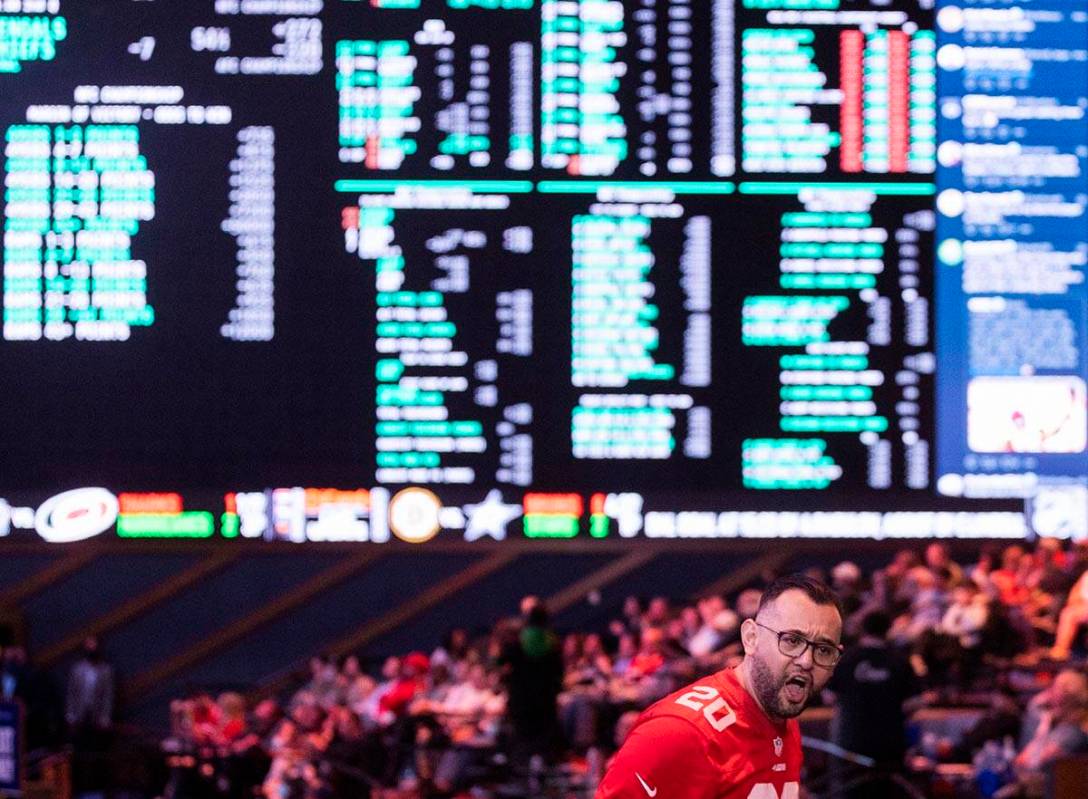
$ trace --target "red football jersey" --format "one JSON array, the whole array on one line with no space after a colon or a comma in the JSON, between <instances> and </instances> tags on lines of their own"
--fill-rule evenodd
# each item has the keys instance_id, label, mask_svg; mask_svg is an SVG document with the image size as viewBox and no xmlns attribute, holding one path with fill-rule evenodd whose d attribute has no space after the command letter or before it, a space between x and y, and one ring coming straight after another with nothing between
<instances>
[{"instance_id":1,"label":"red football jersey","mask_svg":"<svg viewBox=\"0 0 1088 799\"><path fill-rule=\"evenodd\" d=\"M643 712L610 766L596 794L596 799L798 799L802 758L800 729L796 720L773 722L742 686L734 670L726 669L700 680L660 700Z\"/></svg>"}]
</instances>

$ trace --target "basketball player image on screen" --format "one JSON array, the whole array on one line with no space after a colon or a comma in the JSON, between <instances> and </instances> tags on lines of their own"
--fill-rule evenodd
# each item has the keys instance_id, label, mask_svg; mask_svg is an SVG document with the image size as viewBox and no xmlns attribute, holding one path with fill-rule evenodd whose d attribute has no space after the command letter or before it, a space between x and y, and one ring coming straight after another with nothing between
<instances>
[{"instance_id":1,"label":"basketball player image on screen","mask_svg":"<svg viewBox=\"0 0 1088 799\"><path fill-rule=\"evenodd\" d=\"M797 799L800 795L801 735L796 718L827 683L841 655L842 611L836 595L826 586L812 578L796 575L777 579L764 591L755 617L744 621L740 630L745 659L736 667L714 673L660 700L643 712L612 762L596 794L597 799Z\"/></svg>"}]
</instances>

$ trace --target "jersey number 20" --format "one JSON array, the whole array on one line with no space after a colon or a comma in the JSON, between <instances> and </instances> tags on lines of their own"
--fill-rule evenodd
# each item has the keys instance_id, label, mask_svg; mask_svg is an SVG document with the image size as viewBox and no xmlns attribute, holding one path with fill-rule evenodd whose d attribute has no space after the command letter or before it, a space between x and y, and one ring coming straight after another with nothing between
<instances>
[{"instance_id":1,"label":"jersey number 20","mask_svg":"<svg viewBox=\"0 0 1088 799\"><path fill-rule=\"evenodd\" d=\"M697 712L702 711L704 717L716 731L721 732L736 722L736 715L716 689L708 686L693 686L692 689L675 700L679 704Z\"/></svg>"},{"instance_id":2,"label":"jersey number 20","mask_svg":"<svg viewBox=\"0 0 1088 799\"><path fill-rule=\"evenodd\" d=\"M748 795L747 799L798 799L799 795L799 784L796 782L787 782L783 786L781 795L778 792L772 783L762 783L754 785L752 789Z\"/></svg>"}]
</instances>

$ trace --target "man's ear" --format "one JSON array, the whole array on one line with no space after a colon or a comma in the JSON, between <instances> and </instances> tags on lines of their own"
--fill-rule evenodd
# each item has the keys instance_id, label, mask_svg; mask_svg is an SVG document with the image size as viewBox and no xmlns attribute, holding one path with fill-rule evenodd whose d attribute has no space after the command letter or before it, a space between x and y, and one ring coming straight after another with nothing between
<instances>
[{"instance_id":1,"label":"man's ear","mask_svg":"<svg viewBox=\"0 0 1088 799\"><path fill-rule=\"evenodd\" d=\"M758 634L758 627L753 619L746 619L742 624L740 629L742 646L746 655L751 654L756 649L756 641Z\"/></svg>"}]
</instances>

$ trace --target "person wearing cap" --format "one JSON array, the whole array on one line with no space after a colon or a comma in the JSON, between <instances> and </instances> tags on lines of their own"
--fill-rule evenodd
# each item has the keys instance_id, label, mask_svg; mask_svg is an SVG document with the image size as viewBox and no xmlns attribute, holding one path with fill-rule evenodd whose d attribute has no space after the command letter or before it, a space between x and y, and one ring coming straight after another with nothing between
<instances>
[{"instance_id":1,"label":"person wearing cap","mask_svg":"<svg viewBox=\"0 0 1088 799\"><path fill-rule=\"evenodd\" d=\"M400 679L382 696L379 702L380 718L397 717L403 716L414 698L425 689L427 676L430 666L429 658L421 652L411 652L402 661Z\"/></svg>"}]
</instances>

